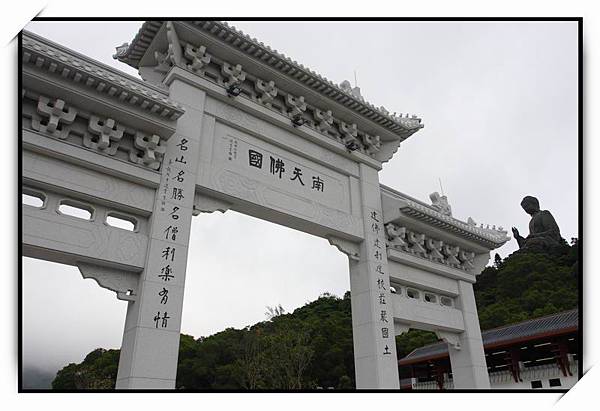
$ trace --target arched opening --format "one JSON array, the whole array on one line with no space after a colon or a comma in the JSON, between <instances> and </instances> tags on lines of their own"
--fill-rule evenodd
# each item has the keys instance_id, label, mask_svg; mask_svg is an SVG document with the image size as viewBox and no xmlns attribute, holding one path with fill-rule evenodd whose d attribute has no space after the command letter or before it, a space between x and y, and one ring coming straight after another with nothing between
<instances>
[{"instance_id":1,"label":"arched opening","mask_svg":"<svg viewBox=\"0 0 600 411\"><path fill-rule=\"evenodd\" d=\"M256 388L261 383L235 379L225 370L241 361L246 361L260 351L260 362L268 362L273 350L270 341L283 339L298 347L325 351L327 357L340 356L331 360L340 369L316 382L318 386L338 388L344 375L354 381L351 325L347 323L347 331L335 342L335 336L325 334L315 319L305 319L296 314L249 331L223 331L232 327L238 330L269 320L268 307L283 307L286 315L327 293L339 297L337 304L329 299L321 301L319 307L331 308L331 316L339 315L334 310L342 304L344 293L350 289L348 258L324 239L235 212L229 211L225 213L201 214L193 219L187 268L181 332L197 338L222 333L203 343L187 340L185 344L195 344L195 350L213 358L212 344L219 346L214 359L206 362L201 358L190 358L189 362L197 362L196 367L179 362L178 386L212 389L219 387L238 388ZM312 352L307 367L321 367L321 352ZM285 348L283 344L274 361L285 365ZM327 339L327 347L313 340ZM284 331L291 323L294 328L290 334ZM342 322L331 318L332 327ZM279 383L264 379L263 384ZM204 372L207 368L211 369L209 378ZM310 333L309 339L303 339L304 333ZM229 359L229 355L244 357ZM239 367L245 371L248 364ZM346 299L348 314L350 304ZM317 308L310 312L316 314Z\"/></svg>"}]
</instances>

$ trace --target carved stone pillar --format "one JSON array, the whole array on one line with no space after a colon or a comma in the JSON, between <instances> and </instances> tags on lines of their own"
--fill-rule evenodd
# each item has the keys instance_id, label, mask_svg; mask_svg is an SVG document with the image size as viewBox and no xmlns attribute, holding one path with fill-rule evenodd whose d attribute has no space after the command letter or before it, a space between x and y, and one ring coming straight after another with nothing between
<instances>
[{"instance_id":1,"label":"carved stone pillar","mask_svg":"<svg viewBox=\"0 0 600 411\"><path fill-rule=\"evenodd\" d=\"M165 83L170 87L170 97L185 106L186 112L178 121L176 132L168 142L160 170L162 175L159 188L156 192L155 203L151 221L151 232L145 269L140 277L136 302L130 302L128 307L116 385L116 389L175 389L185 278L189 240L194 201L205 93L183 81L176 73L183 71L175 66L168 74Z\"/></svg>"},{"instance_id":2,"label":"carved stone pillar","mask_svg":"<svg viewBox=\"0 0 600 411\"><path fill-rule=\"evenodd\" d=\"M453 376L454 388L477 389L490 389L490 384L487 369L476 305L472 284L465 281L458 280L459 293L457 304L462 312L464 320L464 332L457 334L458 338L458 344L455 342L449 345L449 354Z\"/></svg>"},{"instance_id":3,"label":"carved stone pillar","mask_svg":"<svg viewBox=\"0 0 600 411\"><path fill-rule=\"evenodd\" d=\"M385 233L381 203L381 198L377 171L361 163L360 168L361 198L365 237L359 248L358 259L350 259L351 301L356 382L356 388L400 389L395 341L395 334L386 249Z\"/></svg>"}]
</instances>

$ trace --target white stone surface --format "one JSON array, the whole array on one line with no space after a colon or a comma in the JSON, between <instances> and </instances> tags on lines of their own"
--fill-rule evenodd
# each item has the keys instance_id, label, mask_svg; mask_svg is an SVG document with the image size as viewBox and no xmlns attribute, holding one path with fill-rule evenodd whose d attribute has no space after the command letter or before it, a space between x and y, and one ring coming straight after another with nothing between
<instances>
[{"instance_id":1,"label":"white stone surface","mask_svg":"<svg viewBox=\"0 0 600 411\"><path fill-rule=\"evenodd\" d=\"M278 92L254 98L229 96L221 83L202 77L216 59L189 60L190 50L201 50L187 41L203 39L212 57L220 53L228 79L231 75L228 59L233 56L228 48L218 48L219 40L191 30L187 35L184 55L175 30L181 23L169 23L164 45L158 72L150 66L139 68L145 78L161 87L151 86L152 98L143 83L126 78L108 90L91 74L77 72L79 58L65 55L68 68L56 81L53 69L44 58L32 56L57 47L43 47L26 52L37 63L24 66L24 86L28 112L24 120L23 181L47 196L43 208L23 207L23 248L26 255L85 267L91 263L106 270L88 270L91 277L104 275L104 284L122 292L123 286L114 286L118 269L126 270L129 284L133 275L140 277L128 305L116 388L175 388L176 370L191 220L196 213L230 209L322 237L349 256L356 387L399 389L395 336L411 327L433 330L451 343L450 356L456 388L490 388L472 284L489 258L489 250L506 239L500 233L477 229L379 184L380 161L389 161L401 140L420 128L420 121L400 135L331 100L282 73L273 74ZM95 215L89 222L55 212L64 196L89 204ZM103 220L111 210L130 213L138 224L134 233L106 225ZM402 224L402 235L409 234L410 247L388 248L385 223ZM343 114L343 125L321 122L317 128L291 123L293 117L308 116L311 109L317 120ZM442 240L448 251L432 257L416 240L426 238L437 243ZM390 279L404 290L413 286L421 292L419 300L391 294ZM100 131L99 118L119 126L100 144L93 139ZM451 306L423 301L424 291L451 298ZM357 130L374 134L346 136L326 134L337 129ZM369 147L352 151L341 142L343 136ZM127 123L131 147L109 145L120 143ZM282 98L290 112L273 109L276 98ZM238 79L258 63L253 61L248 68L237 64ZM81 106L93 110L93 122L82 112ZM147 54L143 62L150 64L154 57ZM83 144L69 134L82 135ZM284 90L294 88L294 96Z\"/></svg>"},{"instance_id":2,"label":"white stone surface","mask_svg":"<svg viewBox=\"0 0 600 411\"><path fill-rule=\"evenodd\" d=\"M455 332L462 332L465 328L462 312L454 307L448 307L441 305L438 300L434 303L430 303L423 300L423 293L422 291L419 300L408 298L403 292L402 295L392 294L391 302L393 303L394 315L395 320L405 324L410 324L411 328L430 330L443 330Z\"/></svg>"},{"instance_id":3,"label":"white stone surface","mask_svg":"<svg viewBox=\"0 0 600 411\"><path fill-rule=\"evenodd\" d=\"M449 345L449 355L453 374L454 388L472 388L489 389L490 385L481 334L472 284L463 281L459 281L459 288L458 307L462 310L464 322L465 331L459 334L460 351Z\"/></svg>"},{"instance_id":4,"label":"white stone surface","mask_svg":"<svg viewBox=\"0 0 600 411\"><path fill-rule=\"evenodd\" d=\"M350 261L351 297L356 383L357 389L366 388L399 388L399 384L393 315L384 231L379 190L374 189L378 184L378 173L368 166L360 164L362 214L365 234L365 239L361 244L359 249L360 261Z\"/></svg>"},{"instance_id":5,"label":"white stone surface","mask_svg":"<svg viewBox=\"0 0 600 411\"><path fill-rule=\"evenodd\" d=\"M170 84L171 92L186 109L186 113L179 120L175 135L170 139L163 162L161 183L157 191L151 223L151 237L144 271L140 279L138 300L129 303L117 381L117 389L138 388L174 388L175 384L186 269L191 220L195 195L196 172L198 165L202 111L198 111L206 97L203 91L174 78Z\"/></svg>"}]
</instances>

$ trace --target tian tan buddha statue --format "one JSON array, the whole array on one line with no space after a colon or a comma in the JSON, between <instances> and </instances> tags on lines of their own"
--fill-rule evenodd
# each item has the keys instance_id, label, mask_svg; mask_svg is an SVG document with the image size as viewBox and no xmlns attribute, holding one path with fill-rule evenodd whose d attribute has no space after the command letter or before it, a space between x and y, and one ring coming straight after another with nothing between
<instances>
[{"instance_id":1,"label":"tian tan buddha statue","mask_svg":"<svg viewBox=\"0 0 600 411\"><path fill-rule=\"evenodd\" d=\"M529 227L530 234L525 238L520 235L518 230L514 227L512 229L513 234L518 243L520 250L543 250L551 248L560 244L561 238L559 228L555 220L550 212L546 210L540 210L539 202L537 198L531 196L527 196L522 199L521 205L525 212L531 216Z\"/></svg>"}]
</instances>

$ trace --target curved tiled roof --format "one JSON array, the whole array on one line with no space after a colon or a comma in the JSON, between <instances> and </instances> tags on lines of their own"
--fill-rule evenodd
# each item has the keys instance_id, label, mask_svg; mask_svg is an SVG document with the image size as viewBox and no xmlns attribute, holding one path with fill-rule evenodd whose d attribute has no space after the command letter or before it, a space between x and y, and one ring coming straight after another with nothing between
<instances>
[{"instance_id":1,"label":"curved tiled roof","mask_svg":"<svg viewBox=\"0 0 600 411\"><path fill-rule=\"evenodd\" d=\"M247 55L277 70L298 82L318 92L328 98L341 104L385 128L405 138L424 126L416 116L408 117L401 117L392 115L384 109L376 107L372 104L342 88L338 85L310 69L242 32L224 22L205 20L190 21L198 29L237 49ZM135 68L139 68L140 61L162 25L164 21L146 21L142 26L130 44L119 47L115 58Z\"/></svg>"},{"instance_id":2,"label":"curved tiled roof","mask_svg":"<svg viewBox=\"0 0 600 411\"><path fill-rule=\"evenodd\" d=\"M427 223L452 232L479 243L495 248L503 244L509 240L509 237L503 232L471 226L451 216L445 215L437 211L413 201L405 199L407 204L399 209L404 213Z\"/></svg>"},{"instance_id":3,"label":"curved tiled roof","mask_svg":"<svg viewBox=\"0 0 600 411\"><path fill-rule=\"evenodd\" d=\"M507 232L502 230L479 227L469 224L451 216L443 214L431 206L423 202L389 187L384 185L380 185L381 189L392 197L400 198L404 204L400 208L401 212L411 217L455 234L472 241L476 242L492 249L496 248L504 244L511 238L507 236Z\"/></svg>"},{"instance_id":4,"label":"curved tiled roof","mask_svg":"<svg viewBox=\"0 0 600 411\"><path fill-rule=\"evenodd\" d=\"M497 345L515 340L531 337L542 334L558 332L565 330L576 329L578 326L578 309L575 309L517 323L492 329L482 332L482 336L484 348L493 345ZM448 355L448 345L444 342L438 342L414 350L405 357L399 360L400 366L404 363L411 363L433 357Z\"/></svg>"},{"instance_id":5,"label":"curved tiled roof","mask_svg":"<svg viewBox=\"0 0 600 411\"><path fill-rule=\"evenodd\" d=\"M28 31L23 31L22 42L23 65L33 65L40 69L54 73L71 82L78 83L105 95L109 98L125 101L156 116L174 120L178 119L184 112L183 107L177 103L170 100L166 92L145 82L128 75L97 61Z\"/></svg>"},{"instance_id":6,"label":"curved tiled roof","mask_svg":"<svg viewBox=\"0 0 600 411\"><path fill-rule=\"evenodd\" d=\"M139 63L153 39L162 25L164 21L145 21L138 31L130 44L124 43L122 46L117 48L117 53L112 57L135 68L139 68Z\"/></svg>"}]
</instances>

